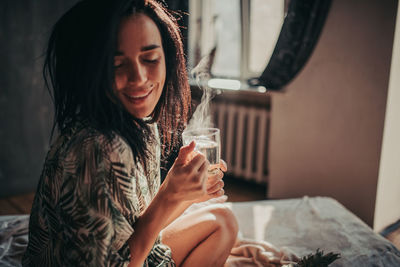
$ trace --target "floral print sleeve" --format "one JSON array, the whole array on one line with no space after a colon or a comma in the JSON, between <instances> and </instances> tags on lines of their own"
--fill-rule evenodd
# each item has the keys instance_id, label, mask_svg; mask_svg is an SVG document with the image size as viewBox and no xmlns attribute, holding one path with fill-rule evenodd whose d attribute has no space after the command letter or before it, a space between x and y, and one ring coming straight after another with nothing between
<instances>
[{"instance_id":1,"label":"floral print sleeve","mask_svg":"<svg viewBox=\"0 0 400 267\"><path fill-rule=\"evenodd\" d=\"M23 260L23 265L30 266L127 266L130 259L129 247L127 241L134 231L134 223L141 212L147 207L159 188L159 151L153 150L152 156L147 166L149 175L145 175L143 166L134 162L132 153L129 146L120 137L116 137L110 143L104 136L89 128L74 131L69 135L62 136L49 152L39 184L31 214L28 247ZM174 266L169 248L157 240L143 266ZM153 145L158 149L158 145Z\"/></svg>"}]
</instances>

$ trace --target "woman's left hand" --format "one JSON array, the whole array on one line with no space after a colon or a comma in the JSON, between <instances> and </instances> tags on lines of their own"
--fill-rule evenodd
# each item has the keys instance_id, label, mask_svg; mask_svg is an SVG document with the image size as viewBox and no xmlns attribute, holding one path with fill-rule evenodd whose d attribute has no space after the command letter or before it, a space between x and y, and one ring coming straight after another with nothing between
<instances>
[{"instance_id":1,"label":"woman's left hand","mask_svg":"<svg viewBox=\"0 0 400 267\"><path fill-rule=\"evenodd\" d=\"M224 195L224 191L223 186L224 188L224 182L222 179L224 175L224 171L225 173L227 171L227 167L226 163L222 160L220 160L219 168L210 171L211 174L208 177L206 183L207 194L209 198L219 197L220 196Z\"/></svg>"},{"instance_id":2,"label":"woman's left hand","mask_svg":"<svg viewBox=\"0 0 400 267\"><path fill-rule=\"evenodd\" d=\"M222 159L217 169L214 170L213 174L209 175L206 182L207 194L199 199L198 199L183 212L186 214L196 210L200 208L205 207L211 204L222 203L226 202L228 198L225 194L224 188L224 183L222 179L224 174L227 170L227 165Z\"/></svg>"}]
</instances>

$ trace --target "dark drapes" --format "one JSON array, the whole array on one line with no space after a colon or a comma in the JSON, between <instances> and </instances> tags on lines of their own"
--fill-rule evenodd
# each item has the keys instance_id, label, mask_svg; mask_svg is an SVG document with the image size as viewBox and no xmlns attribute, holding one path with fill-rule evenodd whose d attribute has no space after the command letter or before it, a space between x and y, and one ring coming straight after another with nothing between
<instances>
[{"instance_id":1,"label":"dark drapes","mask_svg":"<svg viewBox=\"0 0 400 267\"><path fill-rule=\"evenodd\" d=\"M306 63L311 54L321 32L331 4L331 0L291 0L289 4L287 13L275 48L267 66L259 78L250 79L249 83L256 86L259 85L264 86L269 90L279 90L293 79Z\"/></svg>"}]
</instances>

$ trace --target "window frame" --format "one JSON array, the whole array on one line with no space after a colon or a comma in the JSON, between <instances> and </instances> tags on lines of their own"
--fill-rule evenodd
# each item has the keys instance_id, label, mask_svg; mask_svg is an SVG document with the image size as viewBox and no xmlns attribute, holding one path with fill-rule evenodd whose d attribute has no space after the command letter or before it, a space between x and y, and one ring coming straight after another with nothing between
<instances>
[{"instance_id":1,"label":"window frame","mask_svg":"<svg viewBox=\"0 0 400 267\"><path fill-rule=\"evenodd\" d=\"M188 67L192 70L195 66L195 62L198 62L205 54L211 50L212 46L216 41L216 37L213 33L213 29L209 24L212 14L209 3L216 0L189 0L189 11L188 42ZM240 45L239 58L239 76L232 76L228 77L219 75L211 75L215 78L219 78L236 79L242 81L246 81L249 79L260 75L262 71L257 72L250 69L250 44L251 38L250 34L251 20L251 0L238 0L240 12L239 16L240 24L240 31L239 36L240 40L239 47ZM200 40L200 48L196 45L196 40ZM202 35L211 36L208 38L202 38ZM197 20L201 18L201 27ZM284 14L282 14L282 22L284 18ZM196 29L200 26L200 30ZM193 38L196 34L197 36Z\"/></svg>"}]
</instances>

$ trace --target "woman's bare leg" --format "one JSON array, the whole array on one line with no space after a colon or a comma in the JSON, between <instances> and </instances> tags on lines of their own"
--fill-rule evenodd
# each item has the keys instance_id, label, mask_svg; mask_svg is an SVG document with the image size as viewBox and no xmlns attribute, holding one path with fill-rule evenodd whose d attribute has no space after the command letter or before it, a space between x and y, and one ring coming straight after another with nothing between
<instances>
[{"instance_id":1,"label":"woman's bare leg","mask_svg":"<svg viewBox=\"0 0 400 267\"><path fill-rule=\"evenodd\" d=\"M223 266L236 240L238 229L237 221L231 210L222 204L212 204L179 217L162 231L162 242L170 247L172 251L172 257L178 266Z\"/></svg>"}]
</instances>

